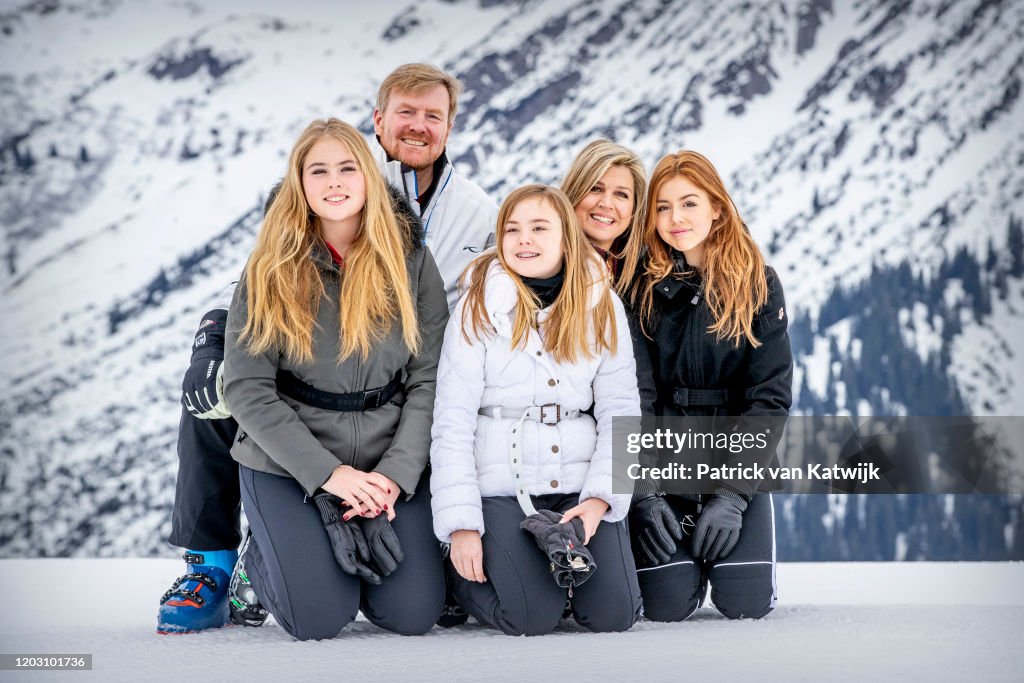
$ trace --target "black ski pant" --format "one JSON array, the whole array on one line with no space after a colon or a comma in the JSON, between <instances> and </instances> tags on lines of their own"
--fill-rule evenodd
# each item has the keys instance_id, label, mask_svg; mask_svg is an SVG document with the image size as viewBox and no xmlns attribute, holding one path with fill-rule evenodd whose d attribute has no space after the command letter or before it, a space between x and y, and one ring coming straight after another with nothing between
<instances>
[{"instance_id":1,"label":"black ski pant","mask_svg":"<svg viewBox=\"0 0 1024 683\"><path fill-rule=\"evenodd\" d=\"M666 564L638 569L639 584L643 597L644 615L649 620L665 622L680 621L692 615L700 605L710 582L712 601L719 612L731 619L764 617L773 609L776 600L774 507L770 493L755 495L745 511L739 540L731 554L710 565L692 557L692 529L699 516L698 502L692 499L669 495L664 496L683 525L683 541L677 544L677 551Z\"/></svg>"},{"instance_id":2,"label":"black ski pant","mask_svg":"<svg viewBox=\"0 0 1024 683\"><path fill-rule=\"evenodd\" d=\"M567 590L556 585L549 568L549 560L537 546L533 536L518 526L525 517L515 497L484 497L482 501L485 532L482 537L485 583L472 582L460 577L448 559L446 565L456 598L464 609L481 623L493 626L510 635L539 635L551 632L561 619L567 600ZM624 521L613 524L602 521L587 547L595 559L596 571L586 582L574 589L571 604L573 616L579 624L595 632L625 631L635 623L640 613L640 594L626 525ZM578 504L578 494L552 494L532 497L535 507L563 512Z\"/></svg>"},{"instance_id":3,"label":"black ski pant","mask_svg":"<svg viewBox=\"0 0 1024 683\"><path fill-rule=\"evenodd\" d=\"M316 505L305 501L305 492L294 479L260 472L240 465L239 472L243 504L253 536L242 559L256 595L284 630L299 640L334 638L361 610L369 621L386 630L404 635L420 635L432 629L444 607L445 586L440 546L433 534L429 487L424 476L412 500L398 499L392 524L405 556L397 569L376 587L342 571L336 560Z\"/></svg>"},{"instance_id":4,"label":"black ski pant","mask_svg":"<svg viewBox=\"0 0 1024 683\"><path fill-rule=\"evenodd\" d=\"M237 548L241 542L239 512L240 495L237 463L231 457L230 450L239 425L233 418L206 420L196 418L183 408L179 428L177 447L179 465L176 483L171 533L167 540L173 545L194 550L224 550Z\"/></svg>"}]
</instances>

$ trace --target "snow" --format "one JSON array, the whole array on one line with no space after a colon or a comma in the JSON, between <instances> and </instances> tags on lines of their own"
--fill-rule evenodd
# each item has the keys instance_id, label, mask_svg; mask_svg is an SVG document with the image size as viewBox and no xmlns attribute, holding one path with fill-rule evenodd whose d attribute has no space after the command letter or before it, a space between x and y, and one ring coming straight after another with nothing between
<instances>
[{"instance_id":1,"label":"snow","mask_svg":"<svg viewBox=\"0 0 1024 683\"><path fill-rule=\"evenodd\" d=\"M1024 623L1024 563L784 563L777 566L781 600L773 613L761 621L729 622L706 606L685 623L663 624L642 621L626 634L591 634L566 621L552 636L513 639L474 623L413 638L391 635L360 619L331 641L297 643L272 622L259 629L231 627L191 635L161 636L154 633L157 599L183 567L179 560L0 560L0 582L9 588L0 625L1 648L7 653L93 654L93 671L74 673L0 674L2 680L101 680L106 681L219 680L276 680L309 676L343 680L573 680L747 680L802 680L861 681L865 679L964 680L984 675L986 681L1018 680L1024 657L1019 649Z\"/></svg>"},{"instance_id":2,"label":"snow","mask_svg":"<svg viewBox=\"0 0 1024 683\"><path fill-rule=\"evenodd\" d=\"M1024 334L1024 292L1012 288L1006 301L994 297L992 303L994 314L1001 320L1000 324L979 323L973 318L964 323L963 332L953 342L951 368L958 380L960 389L979 413L983 412L994 415L1018 415L1024 398L1024 360L1021 355L1020 340Z\"/></svg>"},{"instance_id":3,"label":"snow","mask_svg":"<svg viewBox=\"0 0 1024 683\"><path fill-rule=\"evenodd\" d=\"M801 358L801 366L807 374L808 385L812 392L819 396L824 396L827 389L828 376L831 370L831 358L829 352L830 338L823 334L815 337L813 344L813 351ZM795 378L794 385L799 386Z\"/></svg>"}]
</instances>

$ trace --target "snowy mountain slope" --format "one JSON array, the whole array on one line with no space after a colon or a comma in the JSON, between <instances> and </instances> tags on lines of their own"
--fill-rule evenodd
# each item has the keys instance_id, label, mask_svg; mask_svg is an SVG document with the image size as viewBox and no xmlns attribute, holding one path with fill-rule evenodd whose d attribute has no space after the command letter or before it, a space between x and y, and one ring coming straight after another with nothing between
<instances>
[{"instance_id":1,"label":"snowy mountain slope","mask_svg":"<svg viewBox=\"0 0 1024 683\"><path fill-rule=\"evenodd\" d=\"M456 163L498 199L522 181L556 181L583 143L603 133L637 149L650 167L662 153L685 146L705 152L718 164L743 215L785 282L790 305L814 319L835 284L864 282L874 261L930 274L958 246L1006 248L1008 216L1024 217L1024 126L1019 95L1024 45L1024 2L721 2L426 2L413 4L315 3L284 9L277 3L52 2L0 9L0 209L4 334L0 340L0 376L9 388L0 401L0 555L158 553L172 495L178 384L198 318L240 270L253 241L265 192L281 174L289 144L309 119L331 113L369 130L375 86L397 63L430 60L458 73L467 84L449 151ZM959 382L972 413L1023 414L1020 353L1012 342L1024 298L1016 285L983 320L965 311L963 328L942 371ZM53 511L51 501L69 496L75 504ZM851 362L848 355L812 363Z\"/></svg>"}]
</instances>

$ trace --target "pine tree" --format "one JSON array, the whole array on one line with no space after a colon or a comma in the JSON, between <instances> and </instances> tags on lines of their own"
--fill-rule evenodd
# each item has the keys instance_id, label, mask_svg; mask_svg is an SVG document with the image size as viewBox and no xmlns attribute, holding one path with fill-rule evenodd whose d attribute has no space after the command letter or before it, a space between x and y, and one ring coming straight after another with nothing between
<instances>
[{"instance_id":1,"label":"pine tree","mask_svg":"<svg viewBox=\"0 0 1024 683\"><path fill-rule=\"evenodd\" d=\"M29 147L22 151L16 146L14 148L14 157L16 166L21 172L29 172L35 165L35 159Z\"/></svg>"},{"instance_id":2,"label":"pine tree","mask_svg":"<svg viewBox=\"0 0 1024 683\"><path fill-rule=\"evenodd\" d=\"M1008 249L1010 256L1010 267L1009 274L1016 278L1024 277L1024 232L1022 229L1021 221L1014 216L1011 216L1008 233Z\"/></svg>"},{"instance_id":3,"label":"pine tree","mask_svg":"<svg viewBox=\"0 0 1024 683\"><path fill-rule=\"evenodd\" d=\"M815 398L809 386L807 369L806 366L801 374L801 381L798 394L798 407L803 410L811 414L817 414L813 409L814 400Z\"/></svg>"},{"instance_id":4,"label":"pine tree","mask_svg":"<svg viewBox=\"0 0 1024 683\"><path fill-rule=\"evenodd\" d=\"M996 271L994 278L994 283L998 296L1001 301L1005 301L1008 296L1008 278L1007 273L1004 269L1000 268Z\"/></svg>"}]
</instances>

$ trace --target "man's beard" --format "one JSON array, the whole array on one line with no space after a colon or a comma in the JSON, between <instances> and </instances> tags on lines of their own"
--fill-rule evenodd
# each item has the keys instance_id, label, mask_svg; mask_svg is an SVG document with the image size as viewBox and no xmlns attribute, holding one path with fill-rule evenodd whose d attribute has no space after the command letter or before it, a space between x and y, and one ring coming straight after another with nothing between
<instances>
[{"instance_id":1,"label":"man's beard","mask_svg":"<svg viewBox=\"0 0 1024 683\"><path fill-rule=\"evenodd\" d=\"M429 160L424 163L420 163L417 165L412 164L399 156L391 155L404 165L416 171L423 171L432 167L437 160Z\"/></svg>"}]
</instances>

